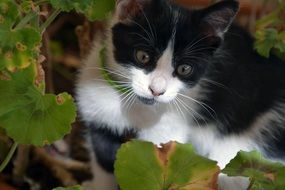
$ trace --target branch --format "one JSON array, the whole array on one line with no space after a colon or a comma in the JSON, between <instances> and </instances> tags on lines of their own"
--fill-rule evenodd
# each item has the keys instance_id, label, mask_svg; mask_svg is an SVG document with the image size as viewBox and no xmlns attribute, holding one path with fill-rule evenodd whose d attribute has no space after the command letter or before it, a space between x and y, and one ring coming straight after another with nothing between
<instances>
[{"instance_id":1,"label":"branch","mask_svg":"<svg viewBox=\"0 0 285 190\"><path fill-rule=\"evenodd\" d=\"M17 151L17 156L15 160L14 159L13 176L13 180L16 184L20 184L19 185L23 183L24 177L27 167L29 163L29 158L30 146L24 145L20 145Z\"/></svg>"},{"instance_id":2,"label":"branch","mask_svg":"<svg viewBox=\"0 0 285 190\"><path fill-rule=\"evenodd\" d=\"M89 171L89 165L81 162L69 159L63 158L59 159L59 156L52 156L47 153L44 148L35 148L34 151L36 155L43 163L45 165L50 168L51 172L52 171L56 178L57 178L66 186L72 186L78 184L78 182L74 179L73 175L67 170L87 171Z\"/></svg>"}]
</instances>

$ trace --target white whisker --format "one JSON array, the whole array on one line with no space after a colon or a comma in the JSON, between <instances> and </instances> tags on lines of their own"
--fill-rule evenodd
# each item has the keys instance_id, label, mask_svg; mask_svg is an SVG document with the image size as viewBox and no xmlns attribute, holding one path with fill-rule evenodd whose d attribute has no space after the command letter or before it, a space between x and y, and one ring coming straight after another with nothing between
<instances>
[{"instance_id":1,"label":"white whisker","mask_svg":"<svg viewBox=\"0 0 285 190\"><path fill-rule=\"evenodd\" d=\"M216 119L217 115L215 111L216 110L214 110L209 106L206 104L195 99L180 93L177 94L192 101L196 103L206 110L210 115L213 119ZM208 110L210 109L215 115L215 116Z\"/></svg>"},{"instance_id":2,"label":"white whisker","mask_svg":"<svg viewBox=\"0 0 285 190\"><path fill-rule=\"evenodd\" d=\"M94 69L103 70L109 72L109 73L117 75L127 79L132 79L130 77L124 74L117 71L114 71L106 68L96 67L87 67L87 69Z\"/></svg>"},{"instance_id":3,"label":"white whisker","mask_svg":"<svg viewBox=\"0 0 285 190\"><path fill-rule=\"evenodd\" d=\"M206 122L200 114L198 113L192 108L185 103L180 99L177 97L177 101L180 102L180 103L184 108L192 117L198 126L198 127L202 127L201 126L199 122L195 116L195 114L199 116L204 122L205 124Z\"/></svg>"},{"instance_id":4,"label":"white whisker","mask_svg":"<svg viewBox=\"0 0 285 190\"><path fill-rule=\"evenodd\" d=\"M184 120L186 119L184 113L181 108L180 108L178 99L174 99L174 101L176 104L178 108L180 113L181 113L181 117L182 116Z\"/></svg>"}]
</instances>

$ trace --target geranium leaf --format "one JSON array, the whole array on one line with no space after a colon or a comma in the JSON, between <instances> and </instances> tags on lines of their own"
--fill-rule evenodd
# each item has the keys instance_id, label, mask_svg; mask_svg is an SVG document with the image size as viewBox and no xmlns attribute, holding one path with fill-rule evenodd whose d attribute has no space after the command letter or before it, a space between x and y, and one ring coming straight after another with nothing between
<instances>
[{"instance_id":1,"label":"geranium leaf","mask_svg":"<svg viewBox=\"0 0 285 190\"><path fill-rule=\"evenodd\" d=\"M83 14L88 18L91 20L102 19L104 19L108 13L114 9L115 5L115 0L52 0L50 1L53 7L58 8L59 8L64 11L70 11L74 9L76 11Z\"/></svg>"},{"instance_id":2,"label":"geranium leaf","mask_svg":"<svg viewBox=\"0 0 285 190\"><path fill-rule=\"evenodd\" d=\"M105 18L108 14L109 13L114 9L115 5L115 1L113 0L94 0L92 4L88 6L84 9L82 9L82 10L88 19L89 18L90 20L94 20L98 19L101 20Z\"/></svg>"},{"instance_id":3,"label":"geranium leaf","mask_svg":"<svg viewBox=\"0 0 285 190\"><path fill-rule=\"evenodd\" d=\"M14 1L8 0L0 0L0 29L4 27L10 27L14 24L16 20L19 15L18 8Z\"/></svg>"},{"instance_id":4,"label":"geranium leaf","mask_svg":"<svg viewBox=\"0 0 285 190\"><path fill-rule=\"evenodd\" d=\"M117 154L117 159L115 163L115 174L121 189L124 190L146 190L144 189L153 190L162 190L166 189L177 190L195 190L199 189L208 190L213 190L217 189L217 178L219 171L219 169L215 161L211 161L196 154L192 146L188 144L185 145L173 142L163 145L160 149L151 143L138 141L133 141L122 145Z\"/></svg>"},{"instance_id":5,"label":"geranium leaf","mask_svg":"<svg viewBox=\"0 0 285 190\"><path fill-rule=\"evenodd\" d=\"M267 28L269 29L266 29L259 31L256 32L255 37L256 37L255 48L259 54L265 57L269 57L271 49L275 46L275 44L279 42L279 35L277 30L272 28Z\"/></svg>"},{"instance_id":6,"label":"geranium leaf","mask_svg":"<svg viewBox=\"0 0 285 190\"><path fill-rule=\"evenodd\" d=\"M0 9L0 23L3 22L0 25L0 70L7 69L10 71L15 71L18 69L22 69L28 67L30 64L35 63L39 52L39 45L41 40L41 36L39 31L34 28L28 27L18 28L20 29L13 28L19 14L18 7L12 0L8 0L0 3L1 8Z\"/></svg>"},{"instance_id":7,"label":"geranium leaf","mask_svg":"<svg viewBox=\"0 0 285 190\"><path fill-rule=\"evenodd\" d=\"M23 144L31 144L41 146L48 144L60 139L69 132L71 128L70 124L74 121L75 115L75 106L72 97L65 93L56 96L51 94L43 95L41 82L37 77L38 75L36 65L32 65L27 68L17 72L13 73L6 70L0 72L0 119L0 126L4 127L8 135L17 142Z\"/></svg>"},{"instance_id":8,"label":"geranium leaf","mask_svg":"<svg viewBox=\"0 0 285 190\"><path fill-rule=\"evenodd\" d=\"M249 177L252 182L251 190L264 190L262 189L271 190L283 190L285 186L285 166L279 163L274 163L267 160L259 153L255 151L251 152L247 152L241 151L237 155L225 168L222 172L230 176L240 176Z\"/></svg>"}]
</instances>

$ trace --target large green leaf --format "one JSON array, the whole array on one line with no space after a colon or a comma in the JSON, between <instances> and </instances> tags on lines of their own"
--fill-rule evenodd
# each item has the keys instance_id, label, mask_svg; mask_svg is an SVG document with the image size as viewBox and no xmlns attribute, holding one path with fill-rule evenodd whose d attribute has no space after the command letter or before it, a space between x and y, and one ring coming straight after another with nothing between
<instances>
[{"instance_id":1,"label":"large green leaf","mask_svg":"<svg viewBox=\"0 0 285 190\"><path fill-rule=\"evenodd\" d=\"M6 68L10 71L14 71L20 69L28 67L30 64L35 63L39 52L39 46L41 38L40 32L33 28L29 27L23 27L18 29L14 28L15 22L19 14L18 8L14 1L8 0L0 0L0 7L1 5L0 12L0 71Z\"/></svg>"},{"instance_id":2,"label":"large green leaf","mask_svg":"<svg viewBox=\"0 0 285 190\"><path fill-rule=\"evenodd\" d=\"M75 106L72 97L65 93L56 96L51 94L45 95L42 92L42 81L38 78L41 78L35 65L32 65L27 68L14 73L7 71L1 71L0 76L0 125L5 128L7 135L13 138L16 142L24 144L30 144L42 146L42 145L49 144L56 140L60 139L70 131L70 126L75 117Z\"/></svg>"},{"instance_id":3,"label":"large green leaf","mask_svg":"<svg viewBox=\"0 0 285 190\"><path fill-rule=\"evenodd\" d=\"M101 19L103 19L114 9L115 5L115 0L52 0L50 1L53 7L58 8L64 11L70 11L74 9L78 12L83 14L92 20Z\"/></svg>"},{"instance_id":4,"label":"large green leaf","mask_svg":"<svg viewBox=\"0 0 285 190\"><path fill-rule=\"evenodd\" d=\"M176 190L212 190L217 189L217 178L219 171L219 169L215 162L202 157L196 154L192 146L188 144L186 145L172 142L164 145L160 149L151 143L137 141L133 141L125 144L118 150L117 157L115 164L115 174L121 189L124 190L163 190L167 189Z\"/></svg>"},{"instance_id":5,"label":"large green leaf","mask_svg":"<svg viewBox=\"0 0 285 190\"><path fill-rule=\"evenodd\" d=\"M251 190L284 190L285 184L285 166L279 163L274 163L267 160L263 158L261 154L255 151L250 153L241 151L237 155L226 167L222 172L230 176L240 176L249 177L252 182Z\"/></svg>"}]
</instances>

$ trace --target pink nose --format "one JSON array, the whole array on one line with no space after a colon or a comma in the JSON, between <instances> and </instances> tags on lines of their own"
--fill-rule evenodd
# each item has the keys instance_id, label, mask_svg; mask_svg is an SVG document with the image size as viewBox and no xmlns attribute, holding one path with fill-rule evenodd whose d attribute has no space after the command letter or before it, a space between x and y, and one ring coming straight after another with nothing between
<instances>
[{"instance_id":1,"label":"pink nose","mask_svg":"<svg viewBox=\"0 0 285 190\"><path fill-rule=\"evenodd\" d=\"M164 94L166 92L164 91L159 91L153 90L150 86L149 89L151 92L153 96L160 96Z\"/></svg>"}]
</instances>

